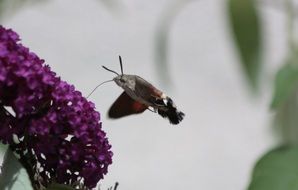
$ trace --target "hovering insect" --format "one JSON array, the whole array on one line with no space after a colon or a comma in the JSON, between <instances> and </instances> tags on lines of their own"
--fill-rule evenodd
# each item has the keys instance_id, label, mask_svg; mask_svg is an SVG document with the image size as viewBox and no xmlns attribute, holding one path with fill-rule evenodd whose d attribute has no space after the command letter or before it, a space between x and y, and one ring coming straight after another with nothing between
<instances>
[{"instance_id":1,"label":"hovering insect","mask_svg":"<svg viewBox=\"0 0 298 190\"><path fill-rule=\"evenodd\" d=\"M105 69L117 75L113 80L106 81L103 83L114 81L116 84L124 89L124 91L117 99L112 105L108 112L108 116L114 119L119 118L133 114L138 114L143 112L148 109L149 110L159 114L160 115L165 118L168 118L171 124L177 124L182 121L185 115L183 112L179 111L174 103L171 98L167 96L161 91L156 88L151 84L142 78L136 75L123 74L123 69L121 56L119 56L120 65L121 69L121 75L114 71L104 66L101 66ZM93 93L100 84L90 93L88 97Z\"/></svg>"}]
</instances>

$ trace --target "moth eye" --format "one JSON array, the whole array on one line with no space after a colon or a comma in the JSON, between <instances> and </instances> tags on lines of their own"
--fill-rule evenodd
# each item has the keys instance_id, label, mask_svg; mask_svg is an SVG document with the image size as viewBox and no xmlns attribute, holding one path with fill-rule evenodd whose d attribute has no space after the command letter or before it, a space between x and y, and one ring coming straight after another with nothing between
<instances>
[{"instance_id":1,"label":"moth eye","mask_svg":"<svg viewBox=\"0 0 298 190\"><path fill-rule=\"evenodd\" d=\"M121 78L120 81L120 82L124 83L125 81L125 80Z\"/></svg>"}]
</instances>

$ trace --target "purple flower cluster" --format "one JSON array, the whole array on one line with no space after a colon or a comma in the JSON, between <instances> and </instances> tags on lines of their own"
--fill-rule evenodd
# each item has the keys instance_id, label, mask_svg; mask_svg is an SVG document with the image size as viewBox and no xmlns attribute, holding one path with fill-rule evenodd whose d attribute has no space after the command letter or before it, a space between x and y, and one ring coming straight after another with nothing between
<instances>
[{"instance_id":1,"label":"purple flower cluster","mask_svg":"<svg viewBox=\"0 0 298 190\"><path fill-rule=\"evenodd\" d=\"M0 141L14 146L18 152L32 152L37 162L38 172L42 179L42 183L47 184L53 181L65 184L73 184L79 181L87 188L91 188L95 187L97 183L107 172L108 165L112 163L112 153L105 132L101 130L100 114L95 111L95 107L93 103L87 101L80 92L75 90L74 86L68 84L60 79L38 56L31 52L19 42L19 36L11 30L0 26Z\"/></svg>"}]
</instances>

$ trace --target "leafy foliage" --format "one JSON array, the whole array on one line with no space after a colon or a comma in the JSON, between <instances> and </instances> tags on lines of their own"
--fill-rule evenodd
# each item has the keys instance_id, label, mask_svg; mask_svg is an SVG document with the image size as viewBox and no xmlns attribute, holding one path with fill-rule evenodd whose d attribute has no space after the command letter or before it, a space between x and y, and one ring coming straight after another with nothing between
<instances>
[{"instance_id":1,"label":"leafy foliage","mask_svg":"<svg viewBox=\"0 0 298 190\"><path fill-rule=\"evenodd\" d=\"M273 99L271 105L272 108L276 108L289 98L291 94L295 92L298 88L298 64L295 63L295 60L291 59L284 65L282 67L278 72L276 75L275 83L275 87Z\"/></svg>"},{"instance_id":2,"label":"leafy foliage","mask_svg":"<svg viewBox=\"0 0 298 190\"><path fill-rule=\"evenodd\" d=\"M257 163L254 169L251 182L248 188L248 190L298 190L298 167L297 163L298 157L298 147L282 147L271 151L262 157Z\"/></svg>"},{"instance_id":3,"label":"leafy foliage","mask_svg":"<svg viewBox=\"0 0 298 190\"><path fill-rule=\"evenodd\" d=\"M33 190L30 180L26 171L24 167L23 167L15 156L13 152L8 149L6 152L3 163L0 178L0 189L3 190L21 190L19 189L28 190Z\"/></svg>"},{"instance_id":4,"label":"leafy foliage","mask_svg":"<svg viewBox=\"0 0 298 190\"><path fill-rule=\"evenodd\" d=\"M258 12L256 8L256 4L255 0L228 0L228 8L229 18L231 25L232 32L234 37L234 40L239 52L241 60L241 63L243 67L247 77L252 87L256 90L258 83L258 78L261 62L261 32L260 25L259 16Z\"/></svg>"}]
</instances>

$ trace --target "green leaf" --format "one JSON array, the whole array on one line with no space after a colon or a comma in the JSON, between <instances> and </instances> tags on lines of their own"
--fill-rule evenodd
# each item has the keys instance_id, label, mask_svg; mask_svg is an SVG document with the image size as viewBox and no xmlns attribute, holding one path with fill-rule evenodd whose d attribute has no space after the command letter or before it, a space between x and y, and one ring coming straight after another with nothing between
<instances>
[{"instance_id":1,"label":"green leaf","mask_svg":"<svg viewBox=\"0 0 298 190\"><path fill-rule=\"evenodd\" d=\"M52 183L46 190L74 190L74 188L63 184Z\"/></svg>"},{"instance_id":2,"label":"green leaf","mask_svg":"<svg viewBox=\"0 0 298 190\"><path fill-rule=\"evenodd\" d=\"M275 81L274 94L273 99L271 103L271 108L276 108L278 107L286 101L298 88L298 64L296 64L292 62L288 62L287 64L283 65L283 66L278 72L276 75Z\"/></svg>"},{"instance_id":3,"label":"green leaf","mask_svg":"<svg viewBox=\"0 0 298 190\"><path fill-rule=\"evenodd\" d=\"M15 156L13 152L8 149L6 152L3 163L0 178L0 189L3 190L33 190L29 177L26 171Z\"/></svg>"},{"instance_id":4,"label":"green leaf","mask_svg":"<svg viewBox=\"0 0 298 190\"><path fill-rule=\"evenodd\" d=\"M234 40L240 55L242 66L243 67L249 82L255 91L258 85L259 72L261 64L261 33L260 26L259 15L256 8L256 0L228 0L228 8L229 18L231 25L232 32L234 37Z\"/></svg>"},{"instance_id":5,"label":"green leaf","mask_svg":"<svg viewBox=\"0 0 298 190\"><path fill-rule=\"evenodd\" d=\"M0 155L3 155L6 151L8 147L8 145L6 145L0 142Z\"/></svg>"},{"instance_id":6,"label":"green leaf","mask_svg":"<svg viewBox=\"0 0 298 190\"><path fill-rule=\"evenodd\" d=\"M282 147L271 151L262 157L257 163L253 171L252 179L250 184L248 190L298 190L298 163L297 165L298 157L298 147L296 146L294 147Z\"/></svg>"}]
</instances>

